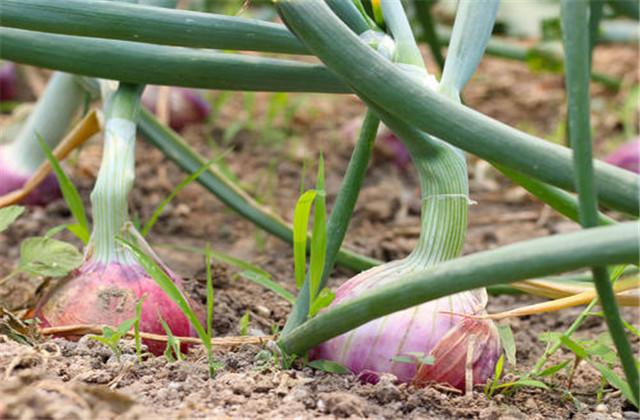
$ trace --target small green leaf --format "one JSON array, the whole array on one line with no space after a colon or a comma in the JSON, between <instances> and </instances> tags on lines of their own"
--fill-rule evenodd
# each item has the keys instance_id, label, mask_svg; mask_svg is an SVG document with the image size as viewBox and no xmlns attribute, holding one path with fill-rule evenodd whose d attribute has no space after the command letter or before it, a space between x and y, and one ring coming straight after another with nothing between
<instances>
[{"instance_id":1,"label":"small green leaf","mask_svg":"<svg viewBox=\"0 0 640 420\"><path fill-rule=\"evenodd\" d=\"M59 277L64 276L74 269L80 266L83 260L82 254L72 245L55 239L43 237L33 237L25 239L21 244L20 249L20 259L18 265L19 270L33 275L37 275L53 277Z\"/></svg>"},{"instance_id":2,"label":"small green leaf","mask_svg":"<svg viewBox=\"0 0 640 420\"><path fill-rule=\"evenodd\" d=\"M344 374L351 373L351 371L345 367L334 361L328 360L314 360L307 364L309 367L331 373L340 374Z\"/></svg>"},{"instance_id":3,"label":"small green leaf","mask_svg":"<svg viewBox=\"0 0 640 420\"><path fill-rule=\"evenodd\" d=\"M244 315L241 318L239 322L239 326L240 334L241 336L245 336L248 334L248 330L250 319L250 312L246 311Z\"/></svg>"},{"instance_id":4,"label":"small green leaf","mask_svg":"<svg viewBox=\"0 0 640 420\"><path fill-rule=\"evenodd\" d=\"M250 281L260 285L271 291L275 293L289 302L293 304L295 301L295 296L290 292L283 287L278 283L274 281L269 277L256 272L250 271L243 271L237 274L242 277Z\"/></svg>"},{"instance_id":5,"label":"small green leaf","mask_svg":"<svg viewBox=\"0 0 640 420\"><path fill-rule=\"evenodd\" d=\"M537 380L527 379L522 379L515 381L516 382L512 385L515 387L530 387L546 389L548 390L549 388L546 384L542 382Z\"/></svg>"},{"instance_id":6,"label":"small green leaf","mask_svg":"<svg viewBox=\"0 0 640 420\"><path fill-rule=\"evenodd\" d=\"M73 184L64 172L62 168L46 143L40 135L36 134L42 150L52 167L55 173L64 198L71 212L79 226L77 230L78 235L86 245L90 237L90 231L83 203L79 193Z\"/></svg>"},{"instance_id":7,"label":"small green leaf","mask_svg":"<svg viewBox=\"0 0 640 420\"><path fill-rule=\"evenodd\" d=\"M306 269L306 249L308 233L308 222L312 204L316 197L316 190L309 190L300 196L296 204L294 212L293 234L294 242L294 265L296 285L299 290L303 286Z\"/></svg>"},{"instance_id":8,"label":"small green leaf","mask_svg":"<svg viewBox=\"0 0 640 420\"><path fill-rule=\"evenodd\" d=\"M418 363L417 362L415 358L410 356L402 355L396 355L391 358L392 361L397 363L401 363L414 365Z\"/></svg>"},{"instance_id":9,"label":"small green leaf","mask_svg":"<svg viewBox=\"0 0 640 420\"><path fill-rule=\"evenodd\" d=\"M493 395L498 387L498 383L500 378L502 374L504 363L505 357L504 359L504 354L501 354L498 360L494 369L494 375L492 380L490 384L491 385L487 384L488 388L485 386L485 394L489 396Z\"/></svg>"},{"instance_id":10,"label":"small green leaf","mask_svg":"<svg viewBox=\"0 0 640 420\"><path fill-rule=\"evenodd\" d=\"M24 213L25 209L24 207L16 205L12 205L4 208L0 208L0 232L5 230L19 217Z\"/></svg>"},{"instance_id":11,"label":"small green leaf","mask_svg":"<svg viewBox=\"0 0 640 420\"><path fill-rule=\"evenodd\" d=\"M134 333L136 352L137 357L139 361L142 361L141 341L140 332L141 315L142 311L142 305L146 296L146 294L139 299L136 305L136 313L134 327Z\"/></svg>"},{"instance_id":12,"label":"small green leaf","mask_svg":"<svg viewBox=\"0 0 640 420\"><path fill-rule=\"evenodd\" d=\"M509 325L498 325L498 331L502 346L504 350L507 360L511 366L515 368L517 360L516 357L516 345L513 333Z\"/></svg>"},{"instance_id":13,"label":"small green leaf","mask_svg":"<svg viewBox=\"0 0 640 420\"><path fill-rule=\"evenodd\" d=\"M542 371L539 375L540 377L544 377L551 376L563 369L570 363L570 360L567 360L563 362L552 366Z\"/></svg>"},{"instance_id":14,"label":"small green leaf","mask_svg":"<svg viewBox=\"0 0 640 420\"><path fill-rule=\"evenodd\" d=\"M311 306L308 314L312 317L316 315L319 311L328 306L332 303L335 298L335 293L330 290L330 289L325 287L318 295Z\"/></svg>"},{"instance_id":15,"label":"small green leaf","mask_svg":"<svg viewBox=\"0 0 640 420\"><path fill-rule=\"evenodd\" d=\"M582 359L588 359L588 354L585 348L579 344L568 337L563 335L560 338L561 343L567 347L570 350L578 357Z\"/></svg>"},{"instance_id":16,"label":"small green leaf","mask_svg":"<svg viewBox=\"0 0 640 420\"><path fill-rule=\"evenodd\" d=\"M62 231L68 228L68 225L64 224L60 224L62 225L55 226L51 228L45 233L44 237L48 238L52 238Z\"/></svg>"},{"instance_id":17,"label":"small green leaf","mask_svg":"<svg viewBox=\"0 0 640 420\"><path fill-rule=\"evenodd\" d=\"M131 329L134 325L136 321L136 318L132 318L124 321L117 327L117 331L120 335L121 336L125 336Z\"/></svg>"}]
</instances>

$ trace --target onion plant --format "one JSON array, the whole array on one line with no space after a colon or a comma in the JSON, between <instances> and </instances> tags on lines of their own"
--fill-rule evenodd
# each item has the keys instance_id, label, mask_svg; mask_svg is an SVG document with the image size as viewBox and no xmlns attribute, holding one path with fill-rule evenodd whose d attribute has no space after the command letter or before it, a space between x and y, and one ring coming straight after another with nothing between
<instances>
[{"instance_id":1,"label":"onion plant","mask_svg":"<svg viewBox=\"0 0 640 420\"><path fill-rule=\"evenodd\" d=\"M106 103L105 155L92 197L94 228L84 265L39 306L38 313L48 323L95 322L114 324L130 317L141 290L150 294L144 304L154 303L163 316L142 312L141 328L161 329L162 318L175 336L192 334L192 328L202 330L201 322L184 315L185 301L176 278L161 262L156 264L178 287L167 298L132 256L132 240L153 256L151 250L129 225L126 198L132 187L136 123L148 140L189 173L200 169L205 161L147 111L138 112L140 83L229 90L354 93L368 106L362 129L327 224L326 250L321 272L315 259L313 273L296 273L302 286L278 343L286 361L294 355L337 361L369 381L386 372L420 385L436 380L466 389L489 378L501 352L496 327L485 315L486 287L590 267L599 298L633 396L638 394L638 372L617 306L607 269L611 264L638 264L638 221L617 222L598 212L599 205L636 218L639 214L640 181L637 175L591 158L588 117L590 58L598 23L594 2L564 0L562 10L571 150L507 126L461 104L460 95L488 46L499 0L460 2L440 82L428 74L400 0L371 1L375 16L369 16L359 0L276 0L276 6L286 26L239 18L98 0L3 0L0 4L4 27L0 28L0 58L86 76L120 80L120 87ZM405 258L361 272L338 288L333 304L315 316L310 297L323 289L335 263L361 271L379 263L340 249L365 174L377 128L381 120L408 148L419 176L422 195L421 233L415 250ZM470 200L464 151L486 160L554 209L590 229L528 241L462 257ZM210 167L198 175L198 181L234 210L275 235L294 244L292 228ZM315 55L323 64L309 64L293 57L286 59L240 54L229 50ZM79 311L93 314L89 320L73 314ZM117 308L125 306L128 314L121 318Z\"/></svg>"},{"instance_id":2,"label":"onion plant","mask_svg":"<svg viewBox=\"0 0 640 420\"><path fill-rule=\"evenodd\" d=\"M7 144L0 145L0 196L21 188L37 170L45 160L45 156L37 141L42 138L48 147L53 148L62 140L83 103L86 94L82 88L74 79L73 75L57 72L51 78L47 87L33 110L24 123L15 139ZM38 187L21 201L26 204L44 205L60 197L60 190L54 174L50 174Z\"/></svg>"}]
</instances>

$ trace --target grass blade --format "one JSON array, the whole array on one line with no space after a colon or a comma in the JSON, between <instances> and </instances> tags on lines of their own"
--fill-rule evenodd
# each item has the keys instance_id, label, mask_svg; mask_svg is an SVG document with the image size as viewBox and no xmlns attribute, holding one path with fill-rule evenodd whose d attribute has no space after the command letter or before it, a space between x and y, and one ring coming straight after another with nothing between
<instances>
[{"instance_id":1,"label":"grass blade","mask_svg":"<svg viewBox=\"0 0 640 420\"><path fill-rule=\"evenodd\" d=\"M36 133L38 141L43 152L50 163L55 173L64 198L69 208L77 223L78 227L72 231L75 234L82 240L85 245L89 242L90 232L85 210L82 200L78 191L63 170L61 166L44 140L40 135Z\"/></svg>"},{"instance_id":2,"label":"grass blade","mask_svg":"<svg viewBox=\"0 0 640 420\"><path fill-rule=\"evenodd\" d=\"M135 259L154 280L167 295L180 309L188 319L206 348L210 351L211 343L208 334L199 320L191 308L186 298L170 277L166 273L156 262L133 243L121 238L117 238L118 242L134 255Z\"/></svg>"},{"instance_id":3,"label":"grass blade","mask_svg":"<svg viewBox=\"0 0 640 420\"><path fill-rule=\"evenodd\" d=\"M200 176L209 166L215 162L218 158L214 158L203 165L177 185L173 191L158 206L150 218L145 224L141 232L141 236L147 236L150 231L162 213L165 207L174 199L176 195Z\"/></svg>"},{"instance_id":4,"label":"grass blade","mask_svg":"<svg viewBox=\"0 0 640 420\"><path fill-rule=\"evenodd\" d=\"M326 220L326 198L324 174L324 160L321 154L318 165L318 171L316 187L316 196L314 214L314 220L311 243L309 276L310 280L310 306L314 302L320 290L320 286L326 254L327 239ZM301 278L304 282L304 271Z\"/></svg>"},{"instance_id":5,"label":"grass blade","mask_svg":"<svg viewBox=\"0 0 640 420\"><path fill-rule=\"evenodd\" d=\"M275 293L286 300L290 303L294 303L296 299L294 295L278 283L272 280L269 276L265 276L259 273L251 271L243 271L237 274L246 279L264 287L269 290Z\"/></svg>"}]
</instances>

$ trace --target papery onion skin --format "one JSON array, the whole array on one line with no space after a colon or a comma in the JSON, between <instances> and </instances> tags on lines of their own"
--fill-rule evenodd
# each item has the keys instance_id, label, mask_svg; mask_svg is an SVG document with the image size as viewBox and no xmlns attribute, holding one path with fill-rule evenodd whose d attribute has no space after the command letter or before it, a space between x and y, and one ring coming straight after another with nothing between
<instances>
[{"instance_id":1,"label":"papery onion skin","mask_svg":"<svg viewBox=\"0 0 640 420\"><path fill-rule=\"evenodd\" d=\"M465 332L481 335L476 342L474 357L474 383L482 383L490 376L500 354L499 338L492 321L474 320L467 316L484 314L486 295L484 291L470 291L438 299L373 320L347 333L329 340L312 350L309 355L311 359L325 359L335 361L348 368L366 382L377 382L380 374L390 373L396 376L399 382L423 384L429 381L446 382L463 390L465 358L462 366L462 381L449 375L439 375L418 368L419 363L405 363L392 360L396 356L409 356L413 353L419 353L425 356L436 356L434 369L444 371L442 345L453 338L446 338L452 331ZM411 269L404 261L396 261L363 272L343 284L336 292L336 297L331 306L339 304L368 290L393 281ZM458 366L453 371L459 373ZM439 363L437 355L442 356Z\"/></svg>"},{"instance_id":2,"label":"papery onion skin","mask_svg":"<svg viewBox=\"0 0 640 420\"><path fill-rule=\"evenodd\" d=\"M84 324L117 326L124 321L135 317L136 305L140 298L144 296L141 316L140 331L164 335L167 334L160 323L160 315L175 336L195 336L196 332L191 326L189 321L179 308L145 272L143 268L136 264L125 264L114 262L107 264L99 262L87 261L47 294L36 309L36 316L42 322L42 326L60 326ZM161 355L167 345L162 342L142 340L153 354ZM180 289L182 280L170 271L168 274ZM191 302L190 305L196 314L202 314L201 308Z\"/></svg>"},{"instance_id":3,"label":"papery onion skin","mask_svg":"<svg viewBox=\"0 0 640 420\"><path fill-rule=\"evenodd\" d=\"M7 151L8 147L5 145L0 147L0 196L10 193L21 188L28 181L32 174L21 170L13 165ZM55 174L51 173L30 193L21 202L21 204L39 206L43 206L61 198L61 191Z\"/></svg>"}]
</instances>

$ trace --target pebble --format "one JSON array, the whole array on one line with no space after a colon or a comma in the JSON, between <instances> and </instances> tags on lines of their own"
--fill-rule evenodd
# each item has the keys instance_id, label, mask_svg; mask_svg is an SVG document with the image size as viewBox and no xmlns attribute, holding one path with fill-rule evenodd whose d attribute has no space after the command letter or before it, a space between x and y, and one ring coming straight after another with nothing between
<instances>
[{"instance_id":1,"label":"pebble","mask_svg":"<svg viewBox=\"0 0 640 420\"><path fill-rule=\"evenodd\" d=\"M632 411L627 411L623 412L623 418L626 420L633 420L640 419L640 413Z\"/></svg>"},{"instance_id":2,"label":"pebble","mask_svg":"<svg viewBox=\"0 0 640 420\"><path fill-rule=\"evenodd\" d=\"M608 407L604 404L599 404L595 407L595 411L601 413L605 413L608 411Z\"/></svg>"},{"instance_id":3,"label":"pebble","mask_svg":"<svg viewBox=\"0 0 640 420\"><path fill-rule=\"evenodd\" d=\"M256 313L261 316L266 318L270 317L271 313L271 310L268 308L262 305L256 305L255 308Z\"/></svg>"}]
</instances>

